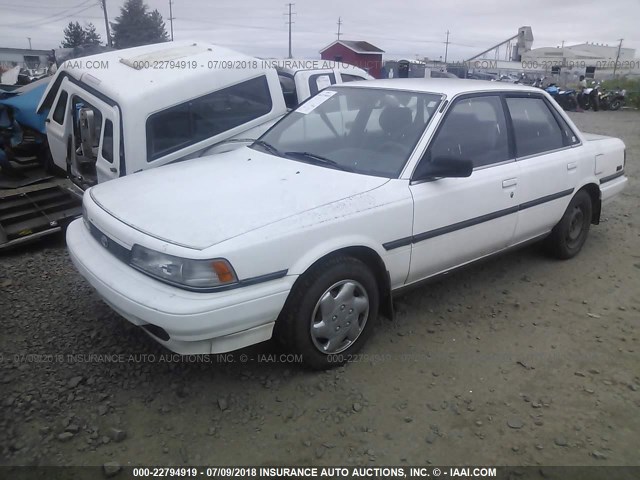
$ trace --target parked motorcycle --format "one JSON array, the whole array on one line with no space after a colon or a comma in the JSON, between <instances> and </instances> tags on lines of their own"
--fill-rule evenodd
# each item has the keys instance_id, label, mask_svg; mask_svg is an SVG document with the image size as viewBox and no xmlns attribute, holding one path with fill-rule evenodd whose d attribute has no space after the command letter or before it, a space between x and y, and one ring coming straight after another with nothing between
<instances>
[{"instance_id":1,"label":"parked motorcycle","mask_svg":"<svg viewBox=\"0 0 640 480\"><path fill-rule=\"evenodd\" d=\"M605 110L613 110L611 111L619 110L625 104L626 90L620 90L619 88L615 90L603 93L600 96L599 102L602 109Z\"/></svg>"},{"instance_id":2,"label":"parked motorcycle","mask_svg":"<svg viewBox=\"0 0 640 480\"><path fill-rule=\"evenodd\" d=\"M572 89L563 90L558 87L552 83L545 89L563 109L573 111L577 109L578 103L576 97L576 91Z\"/></svg>"},{"instance_id":3,"label":"parked motorcycle","mask_svg":"<svg viewBox=\"0 0 640 480\"><path fill-rule=\"evenodd\" d=\"M598 111L600 108L600 84L598 83L590 87L584 89L577 97L578 103L582 109L586 110L593 109L593 111Z\"/></svg>"}]
</instances>

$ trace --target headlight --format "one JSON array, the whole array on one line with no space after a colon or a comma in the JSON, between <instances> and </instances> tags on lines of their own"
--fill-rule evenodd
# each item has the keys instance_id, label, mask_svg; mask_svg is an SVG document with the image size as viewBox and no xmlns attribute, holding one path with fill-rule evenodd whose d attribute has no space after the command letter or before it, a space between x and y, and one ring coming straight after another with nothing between
<instances>
[{"instance_id":1,"label":"headlight","mask_svg":"<svg viewBox=\"0 0 640 480\"><path fill-rule=\"evenodd\" d=\"M197 260L181 258L152 250L135 244L132 250L130 262L132 266L157 279L179 286L196 289L208 289L236 283L238 279L232 267L226 259Z\"/></svg>"}]
</instances>

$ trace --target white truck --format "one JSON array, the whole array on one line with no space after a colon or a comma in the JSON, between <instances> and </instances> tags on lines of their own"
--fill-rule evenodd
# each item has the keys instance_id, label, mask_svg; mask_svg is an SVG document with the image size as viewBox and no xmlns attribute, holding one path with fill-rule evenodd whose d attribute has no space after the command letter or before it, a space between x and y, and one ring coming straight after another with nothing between
<instances>
[{"instance_id":1,"label":"white truck","mask_svg":"<svg viewBox=\"0 0 640 480\"><path fill-rule=\"evenodd\" d=\"M346 64L321 60L269 60L250 57L222 47L201 42L183 41L157 44L104 53L65 62L57 72L38 105L38 112L49 111L46 121L47 136L54 166L64 171L82 189L108 180L162 165L215 152L211 147L232 139L257 138L289 110L327 86L348 81L373 78L363 70ZM222 151L236 147L230 143L217 150Z\"/></svg>"}]
</instances>

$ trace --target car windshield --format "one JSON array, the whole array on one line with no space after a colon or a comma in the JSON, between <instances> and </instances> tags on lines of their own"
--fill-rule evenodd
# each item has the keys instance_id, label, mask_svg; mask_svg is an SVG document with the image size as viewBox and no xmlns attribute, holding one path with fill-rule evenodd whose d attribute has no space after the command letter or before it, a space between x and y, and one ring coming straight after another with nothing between
<instances>
[{"instance_id":1,"label":"car windshield","mask_svg":"<svg viewBox=\"0 0 640 480\"><path fill-rule=\"evenodd\" d=\"M357 87L334 87L324 90L303 104L284 118L252 145L253 148L294 160L358 173L389 178L397 178L441 100L440 94Z\"/></svg>"}]
</instances>

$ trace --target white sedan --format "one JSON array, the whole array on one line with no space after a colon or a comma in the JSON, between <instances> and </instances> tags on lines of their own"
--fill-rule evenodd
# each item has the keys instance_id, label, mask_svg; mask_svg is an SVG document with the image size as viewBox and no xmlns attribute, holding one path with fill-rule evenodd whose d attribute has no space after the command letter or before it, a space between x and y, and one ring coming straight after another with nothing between
<instances>
[{"instance_id":1,"label":"white sedan","mask_svg":"<svg viewBox=\"0 0 640 480\"><path fill-rule=\"evenodd\" d=\"M574 257L584 244L591 224L598 224L602 205L625 187L625 145L618 139L581 133L551 98L539 89L501 83L458 80L401 79L354 83L329 87L293 111L249 147L151 170L92 187L84 197L84 216L67 229L68 248L75 266L112 308L171 350L184 355L226 352L276 337L314 369L343 363L363 345L380 311L391 316L393 292L495 253L542 239L559 259Z\"/></svg>"}]
</instances>

